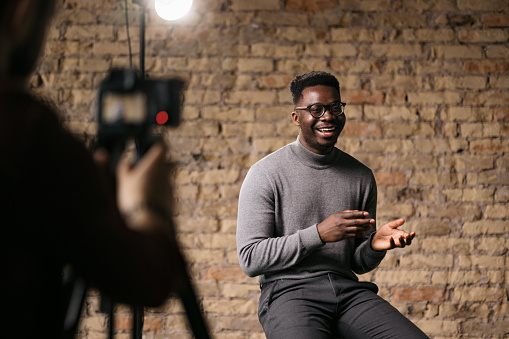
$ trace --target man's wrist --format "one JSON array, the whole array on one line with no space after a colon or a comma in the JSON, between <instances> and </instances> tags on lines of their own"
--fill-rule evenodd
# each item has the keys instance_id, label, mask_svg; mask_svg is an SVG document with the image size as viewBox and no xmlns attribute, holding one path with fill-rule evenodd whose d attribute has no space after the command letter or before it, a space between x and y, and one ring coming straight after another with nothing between
<instances>
[{"instance_id":1,"label":"man's wrist","mask_svg":"<svg viewBox=\"0 0 509 339\"><path fill-rule=\"evenodd\" d=\"M372 251L380 253L386 252L386 250L378 250L374 248L373 247L373 242L376 235L376 230L375 232L371 234L369 241L370 247Z\"/></svg>"},{"instance_id":2,"label":"man's wrist","mask_svg":"<svg viewBox=\"0 0 509 339\"><path fill-rule=\"evenodd\" d=\"M316 224L316 228L317 232L319 238L322 243L323 244L325 245L326 243L322 238L320 234L319 227L318 228L319 224Z\"/></svg>"}]
</instances>

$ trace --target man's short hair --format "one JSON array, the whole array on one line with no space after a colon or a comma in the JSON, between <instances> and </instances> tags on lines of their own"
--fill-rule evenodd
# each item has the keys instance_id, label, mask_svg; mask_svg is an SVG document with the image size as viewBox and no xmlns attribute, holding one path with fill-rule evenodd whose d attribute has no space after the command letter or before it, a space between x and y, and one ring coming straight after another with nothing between
<instances>
[{"instance_id":1,"label":"man's short hair","mask_svg":"<svg viewBox=\"0 0 509 339\"><path fill-rule=\"evenodd\" d=\"M298 101L302 98L302 92L305 88L310 87L321 85L332 87L340 91L339 83L335 76L329 73L322 71L313 71L296 76L294 80L290 83L290 90L292 94L293 104L296 105Z\"/></svg>"}]
</instances>

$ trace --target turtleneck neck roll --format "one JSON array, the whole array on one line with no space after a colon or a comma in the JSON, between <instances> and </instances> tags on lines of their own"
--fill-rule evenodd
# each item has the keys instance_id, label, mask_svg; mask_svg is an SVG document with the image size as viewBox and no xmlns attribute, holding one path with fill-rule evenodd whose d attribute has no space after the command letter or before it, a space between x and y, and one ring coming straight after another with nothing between
<instances>
[{"instance_id":1,"label":"turtleneck neck roll","mask_svg":"<svg viewBox=\"0 0 509 339\"><path fill-rule=\"evenodd\" d=\"M297 140L289 145L291 152L299 158L299 160L307 166L317 169L325 169L330 167L337 161L340 156L342 152L338 148L334 147L331 152L325 155L318 154L311 151L306 148L300 141L299 137L297 137Z\"/></svg>"}]
</instances>

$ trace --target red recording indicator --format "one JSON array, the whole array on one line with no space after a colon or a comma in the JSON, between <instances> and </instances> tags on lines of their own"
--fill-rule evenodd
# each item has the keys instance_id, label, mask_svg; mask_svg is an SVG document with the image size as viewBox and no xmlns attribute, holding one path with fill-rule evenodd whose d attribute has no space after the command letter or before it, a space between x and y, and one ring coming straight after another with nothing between
<instances>
[{"instance_id":1,"label":"red recording indicator","mask_svg":"<svg viewBox=\"0 0 509 339\"><path fill-rule=\"evenodd\" d=\"M165 124L168 120L168 115L166 111L162 111L157 114L156 119L157 124L161 125Z\"/></svg>"}]
</instances>

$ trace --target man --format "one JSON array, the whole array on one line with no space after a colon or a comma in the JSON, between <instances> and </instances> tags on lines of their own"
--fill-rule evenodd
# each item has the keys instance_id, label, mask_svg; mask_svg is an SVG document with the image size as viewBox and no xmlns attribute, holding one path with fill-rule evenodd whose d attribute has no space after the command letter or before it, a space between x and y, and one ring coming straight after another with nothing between
<instances>
[{"instance_id":1,"label":"man","mask_svg":"<svg viewBox=\"0 0 509 339\"><path fill-rule=\"evenodd\" d=\"M178 289L180 283L175 273L181 272L182 265L171 226L170 211L171 189L168 181L169 165L165 159L166 148L162 145L154 145L135 167L123 160L117 168L117 200L108 177L94 161L86 148L63 129L54 112L31 95L26 89L27 80L33 69L42 45L46 25L53 10L53 0L3 0L0 4L0 152L2 159L0 170L0 210L2 233L2 318L0 327L6 336L14 338L58 338L62 336L63 327L62 306L69 300L62 300L63 286L63 268L69 263L89 283L117 301L137 305L157 306L164 302L169 293ZM95 154L103 165L107 155L103 151Z\"/></svg>"},{"instance_id":2,"label":"man","mask_svg":"<svg viewBox=\"0 0 509 339\"><path fill-rule=\"evenodd\" d=\"M264 158L251 167L242 185L239 200L237 238L238 254L241 267L248 276L259 276L261 291L258 315L267 337L271 339L332 338L341 337L346 339L381 338L428 338L417 327L376 294L379 288L373 283L359 282L356 275L371 271L378 266L388 250L409 245L416 234L396 229L405 222L401 218L385 224L375 233L377 193L375 180L371 170L351 156L335 147L346 120L337 79L329 73L314 71L295 77L290 86L295 107L291 119L299 129L298 139Z\"/></svg>"}]
</instances>

